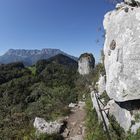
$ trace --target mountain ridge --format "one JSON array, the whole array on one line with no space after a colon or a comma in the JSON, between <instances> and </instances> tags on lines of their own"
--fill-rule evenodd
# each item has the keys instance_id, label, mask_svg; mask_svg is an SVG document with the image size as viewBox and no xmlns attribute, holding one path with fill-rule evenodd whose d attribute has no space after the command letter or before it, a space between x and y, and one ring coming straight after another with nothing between
<instances>
[{"instance_id":1,"label":"mountain ridge","mask_svg":"<svg viewBox=\"0 0 140 140\"><path fill-rule=\"evenodd\" d=\"M5 64L13 62L17 62L22 61L24 64L25 65L29 66L35 64L38 60L45 59L46 59L46 60L59 54L62 54L69 57L70 58L77 61L77 58L74 56L68 54L64 52L59 49L43 48L45 49L40 50L36 49L32 50L24 49L9 49L4 55L0 56L0 62L1 64Z\"/></svg>"}]
</instances>

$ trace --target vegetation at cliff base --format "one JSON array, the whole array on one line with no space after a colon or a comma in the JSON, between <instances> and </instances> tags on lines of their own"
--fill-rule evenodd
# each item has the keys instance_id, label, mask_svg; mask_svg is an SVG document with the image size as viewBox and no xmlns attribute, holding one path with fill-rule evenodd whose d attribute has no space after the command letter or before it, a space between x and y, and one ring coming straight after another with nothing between
<instances>
[{"instance_id":1,"label":"vegetation at cliff base","mask_svg":"<svg viewBox=\"0 0 140 140\"><path fill-rule=\"evenodd\" d=\"M87 113L86 122L86 129L87 127L86 132L86 136L85 140L101 140L99 139L103 140L107 140L106 134L104 130L103 129L103 124L100 124L98 121L97 113L96 112L94 108L93 110L93 105L90 97L88 97L86 103L86 109Z\"/></svg>"}]
</instances>

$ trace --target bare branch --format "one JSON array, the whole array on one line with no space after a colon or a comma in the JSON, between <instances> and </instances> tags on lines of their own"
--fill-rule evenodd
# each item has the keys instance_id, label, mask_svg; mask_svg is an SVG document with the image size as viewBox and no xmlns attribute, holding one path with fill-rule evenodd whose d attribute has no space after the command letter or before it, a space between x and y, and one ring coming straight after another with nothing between
<instances>
[{"instance_id":1,"label":"bare branch","mask_svg":"<svg viewBox=\"0 0 140 140\"><path fill-rule=\"evenodd\" d=\"M108 2L112 4L116 4L124 1L125 0L106 0L104 1Z\"/></svg>"}]
</instances>

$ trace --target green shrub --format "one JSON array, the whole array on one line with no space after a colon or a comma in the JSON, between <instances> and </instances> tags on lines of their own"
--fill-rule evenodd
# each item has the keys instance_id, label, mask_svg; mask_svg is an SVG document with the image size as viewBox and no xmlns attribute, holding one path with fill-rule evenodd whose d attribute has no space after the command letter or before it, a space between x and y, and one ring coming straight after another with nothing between
<instances>
[{"instance_id":1,"label":"green shrub","mask_svg":"<svg viewBox=\"0 0 140 140\"><path fill-rule=\"evenodd\" d=\"M125 138L125 132L123 128L119 125L114 116L109 116L109 121L110 125L109 126L109 130L112 140L124 140Z\"/></svg>"},{"instance_id":2,"label":"green shrub","mask_svg":"<svg viewBox=\"0 0 140 140\"><path fill-rule=\"evenodd\" d=\"M32 66L27 68L31 71L32 75L36 75L36 67L34 66Z\"/></svg>"},{"instance_id":3,"label":"green shrub","mask_svg":"<svg viewBox=\"0 0 140 140\"><path fill-rule=\"evenodd\" d=\"M100 99L104 99L104 104L107 105L107 103L108 103L110 99L105 90L102 95L101 94Z\"/></svg>"},{"instance_id":4,"label":"green shrub","mask_svg":"<svg viewBox=\"0 0 140 140\"><path fill-rule=\"evenodd\" d=\"M107 140L106 135L103 129L103 125L98 122L98 119L95 109L93 109L93 106L90 98L89 96L86 102L86 109L87 113L86 120L86 139L84 140Z\"/></svg>"},{"instance_id":5,"label":"green shrub","mask_svg":"<svg viewBox=\"0 0 140 140\"><path fill-rule=\"evenodd\" d=\"M129 131L125 139L126 140L139 140L140 138L140 129L138 129L136 134L133 134Z\"/></svg>"},{"instance_id":6,"label":"green shrub","mask_svg":"<svg viewBox=\"0 0 140 140\"><path fill-rule=\"evenodd\" d=\"M139 122L140 120L140 113L137 113L137 115L136 113L134 117L136 122Z\"/></svg>"},{"instance_id":7,"label":"green shrub","mask_svg":"<svg viewBox=\"0 0 140 140\"><path fill-rule=\"evenodd\" d=\"M23 67L18 64L4 65L0 66L0 75L4 74L6 78L0 85L0 139L20 140L27 139L32 140L36 140L31 137L33 126L33 121L36 116L46 119L47 121L50 120L58 119L59 117L66 116L70 113L70 109L67 107L69 103L73 102L77 102L78 98L78 93L75 87L76 87L75 82L77 78L77 72L75 68L72 69L62 65L56 63L54 64L50 62L50 64L44 67L42 64L40 69L40 73L35 74L36 67L35 66L28 68Z\"/></svg>"},{"instance_id":8,"label":"green shrub","mask_svg":"<svg viewBox=\"0 0 140 140\"><path fill-rule=\"evenodd\" d=\"M57 134L47 135L48 134L44 134L40 135L41 136L37 139L40 140L64 140L64 139L61 135Z\"/></svg>"}]
</instances>

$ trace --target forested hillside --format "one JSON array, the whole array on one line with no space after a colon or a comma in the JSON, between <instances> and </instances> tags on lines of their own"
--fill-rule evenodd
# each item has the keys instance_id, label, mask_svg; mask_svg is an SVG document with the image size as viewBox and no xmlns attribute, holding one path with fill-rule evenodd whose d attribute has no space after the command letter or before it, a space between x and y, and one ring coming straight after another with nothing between
<instances>
[{"instance_id":1,"label":"forested hillside","mask_svg":"<svg viewBox=\"0 0 140 140\"><path fill-rule=\"evenodd\" d=\"M42 60L38 61L34 66L29 67L25 67L21 62L4 65L0 65L0 139L10 140L14 140L18 139L19 140L26 139L35 140L34 136L35 132L33 128L33 122L36 117L41 117L47 120L54 120L62 116L67 116L70 112L68 105L69 103L78 101L78 90L75 84L78 76L77 72L77 68L76 61L70 63L71 58L68 63L62 63L59 59L60 56L56 56L58 57L50 61ZM70 66L74 63L73 67Z\"/></svg>"}]
</instances>

